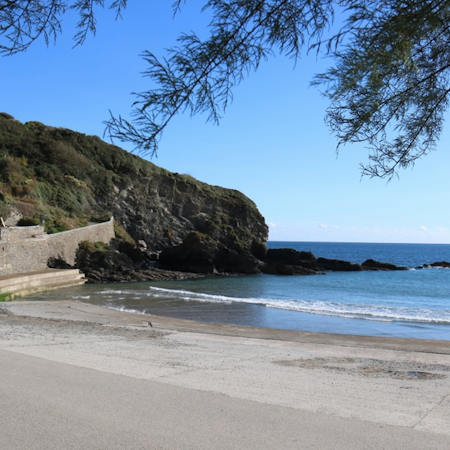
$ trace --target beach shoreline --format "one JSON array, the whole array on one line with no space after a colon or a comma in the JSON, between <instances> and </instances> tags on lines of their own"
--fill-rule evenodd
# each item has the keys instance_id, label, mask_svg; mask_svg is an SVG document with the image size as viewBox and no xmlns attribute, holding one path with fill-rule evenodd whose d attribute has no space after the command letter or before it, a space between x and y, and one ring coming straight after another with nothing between
<instances>
[{"instance_id":1,"label":"beach shoreline","mask_svg":"<svg viewBox=\"0 0 450 450\"><path fill-rule=\"evenodd\" d=\"M151 398L138 408L155 408L157 392L167 392L158 408L170 409L186 399L193 399L182 413L206 421L223 419L223 429L235 433L240 426L233 418L245 411L246 431L221 444L214 443L216 427L203 433L201 442L180 424L177 431L154 431L160 438L159 444L152 446L132 446L128 448L304 448L297 442L302 441L305 448L362 448L361 443L370 435L373 443L365 448L447 448L450 435L450 341L442 341L339 335L212 324L123 312L75 301L47 302L17 301L0 305L0 354L3 380L10 376L8 369L17 359L19 378L24 377L23 368L28 364L39 367L38 372L52 366L52 378L76 374L88 381L104 379L105 386L120 382L121 389L132 390L135 383L143 383ZM231 414L221 417L216 402L225 402ZM78 407L73 402L64 406L65 413L72 418ZM69 391L82 389L79 383L64 383ZM113 431L99 412L99 426ZM255 411L264 412L257 425L252 418ZM13 378L9 387L2 387L6 396L17 381ZM272 441L273 435L285 440L278 446ZM215 407L196 404L200 400L214 403ZM113 404L121 395L101 400ZM276 412L277 422L264 425ZM336 426L343 434L336 443ZM307 432L302 424L307 420L311 422ZM8 411L3 411L0 416L8 421ZM28 403L29 397L20 397L20 401ZM296 417L299 421L295 427L291 421ZM124 448L108 443L108 448ZM35 431L29 429L30 440ZM16 438L11 427L11 439Z\"/></svg>"},{"instance_id":2,"label":"beach shoreline","mask_svg":"<svg viewBox=\"0 0 450 450\"><path fill-rule=\"evenodd\" d=\"M156 329L185 332L192 332L236 337L322 344L329 344L352 346L362 346L383 349L394 349L408 351L425 352L450 355L450 340L438 340L372 336L315 332L257 327L214 323L117 310L74 300L52 301L31 301L19 300L15 302L3 303L0 308L18 317L23 317L93 323L104 326L115 327L136 328L140 329L149 327Z\"/></svg>"}]
</instances>

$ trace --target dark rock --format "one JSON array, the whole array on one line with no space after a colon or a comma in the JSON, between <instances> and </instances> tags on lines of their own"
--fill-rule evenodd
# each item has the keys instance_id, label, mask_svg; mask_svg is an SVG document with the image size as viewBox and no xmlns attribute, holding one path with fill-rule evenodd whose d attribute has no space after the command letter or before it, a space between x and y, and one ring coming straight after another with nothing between
<instances>
[{"instance_id":1,"label":"dark rock","mask_svg":"<svg viewBox=\"0 0 450 450\"><path fill-rule=\"evenodd\" d=\"M102 208L111 211L116 219L136 241L144 241L147 245L147 251L166 268L172 270L205 274L229 272L234 273L260 273L260 260L267 251L266 243L268 230L263 218L252 201L239 192L202 183L188 176L153 169L145 178L140 174L129 173L126 182L118 187L119 195L112 192L98 199ZM145 252L137 252L133 249L124 252L134 260Z\"/></svg>"},{"instance_id":2,"label":"dark rock","mask_svg":"<svg viewBox=\"0 0 450 450\"><path fill-rule=\"evenodd\" d=\"M207 235L197 232L191 232L184 240L182 244L164 250L160 253L159 260L163 267L173 270L185 271L203 273L216 273L214 261L218 250L218 244L214 239Z\"/></svg>"},{"instance_id":3,"label":"dark rock","mask_svg":"<svg viewBox=\"0 0 450 450\"><path fill-rule=\"evenodd\" d=\"M408 270L406 267L402 267L387 263L383 263L370 259L365 261L362 265L363 270L378 271L389 271L404 270Z\"/></svg>"},{"instance_id":4,"label":"dark rock","mask_svg":"<svg viewBox=\"0 0 450 450\"><path fill-rule=\"evenodd\" d=\"M276 263L267 263L262 267L262 272L266 274L279 275L313 275L317 273L314 270L295 265L284 264L274 262Z\"/></svg>"},{"instance_id":5,"label":"dark rock","mask_svg":"<svg viewBox=\"0 0 450 450\"><path fill-rule=\"evenodd\" d=\"M450 263L446 261L443 261L439 262L435 262L431 264L430 265L430 266L435 267L441 267L450 268Z\"/></svg>"},{"instance_id":6,"label":"dark rock","mask_svg":"<svg viewBox=\"0 0 450 450\"><path fill-rule=\"evenodd\" d=\"M126 241L121 241L119 244L118 250L122 253L126 254L134 263L141 263L146 259L146 255L142 249Z\"/></svg>"},{"instance_id":7,"label":"dark rock","mask_svg":"<svg viewBox=\"0 0 450 450\"><path fill-rule=\"evenodd\" d=\"M311 252L300 252L296 250L287 248L282 248L280 249L269 249L263 258L264 264L261 268L261 272L268 274L291 275L308 275L315 274L316 258Z\"/></svg>"},{"instance_id":8,"label":"dark rock","mask_svg":"<svg viewBox=\"0 0 450 450\"><path fill-rule=\"evenodd\" d=\"M60 269L74 269L75 267L67 263L67 262L60 258L49 258L47 265L49 268Z\"/></svg>"},{"instance_id":9,"label":"dark rock","mask_svg":"<svg viewBox=\"0 0 450 450\"><path fill-rule=\"evenodd\" d=\"M266 254L264 260L267 262L275 262L288 265L294 265L308 268L312 268L316 266L316 257L310 252L302 252L287 248L282 248L280 249L269 249Z\"/></svg>"},{"instance_id":10,"label":"dark rock","mask_svg":"<svg viewBox=\"0 0 450 450\"><path fill-rule=\"evenodd\" d=\"M318 258L316 264L317 270L336 271L360 271L364 269L359 264L355 264L350 262L332 259L322 258Z\"/></svg>"},{"instance_id":11,"label":"dark rock","mask_svg":"<svg viewBox=\"0 0 450 450\"><path fill-rule=\"evenodd\" d=\"M145 250L139 257L137 252L139 249L134 247L119 240L114 239L108 248L99 250L93 245L84 245L79 248L76 260L76 268L80 269L88 279L88 283L124 282L143 281L155 281L174 280L192 278L198 278L202 276L198 274L167 270L161 269L158 264L150 260ZM58 261L52 261L53 267L57 267L63 264Z\"/></svg>"},{"instance_id":12,"label":"dark rock","mask_svg":"<svg viewBox=\"0 0 450 450\"><path fill-rule=\"evenodd\" d=\"M181 244L162 251L159 256L159 261L164 268L172 270L209 274L218 273L240 273L251 274L260 273L260 268L261 263L250 251L236 247L232 249L217 241L207 234L196 232L190 232Z\"/></svg>"},{"instance_id":13,"label":"dark rock","mask_svg":"<svg viewBox=\"0 0 450 450\"><path fill-rule=\"evenodd\" d=\"M260 259L267 250L266 243L269 229L254 203L240 192L206 184L198 181L189 176L172 173L149 165L148 171L144 176L140 173L129 173L122 183L117 183L116 188L96 198L101 209L111 211L115 218L136 241L145 241L150 252L158 252L181 244L191 231L196 231L209 236L226 247L238 251L245 249Z\"/></svg>"}]
</instances>

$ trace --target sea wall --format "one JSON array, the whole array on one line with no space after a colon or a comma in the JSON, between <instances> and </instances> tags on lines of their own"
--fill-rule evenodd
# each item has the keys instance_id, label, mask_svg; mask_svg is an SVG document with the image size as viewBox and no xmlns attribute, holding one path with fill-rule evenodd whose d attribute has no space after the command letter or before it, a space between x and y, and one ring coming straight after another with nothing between
<instances>
[{"instance_id":1,"label":"sea wall","mask_svg":"<svg viewBox=\"0 0 450 450\"><path fill-rule=\"evenodd\" d=\"M14 239L4 240L0 239L0 275L15 273L20 273L32 271L43 270L47 268L47 263L49 258L61 258L69 264L74 265L76 253L80 242L84 241L108 243L114 236L114 222L112 217L108 222L92 225L85 227L49 235L43 233L42 226L40 232L30 230L38 227L23 227L29 231L23 230L21 236L27 236L19 239L15 233L3 235L5 230L16 229L20 227L2 228L2 236L7 236L10 238L14 235Z\"/></svg>"},{"instance_id":2,"label":"sea wall","mask_svg":"<svg viewBox=\"0 0 450 450\"><path fill-rule=\"evenodd\" d=\"M40 235L44 234L44 227L39 225L34 226L18 227L15 226L9 227L0 227L0 241L14 241L31 238Z\"/></svg>"}]
</instances>

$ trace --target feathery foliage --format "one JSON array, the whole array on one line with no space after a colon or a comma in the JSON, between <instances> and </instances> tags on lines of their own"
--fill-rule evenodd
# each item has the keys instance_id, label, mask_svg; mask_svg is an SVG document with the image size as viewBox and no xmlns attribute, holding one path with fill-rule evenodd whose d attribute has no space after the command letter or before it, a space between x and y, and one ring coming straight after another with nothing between
<instances>
[{"instance_id":1,"label":"feathery foliage","mask_svg":"<svg viewBox=\"0 0 450 450\"><path fill-rule=\"evenodd\" d=\"M434 149L443 127L444 114L449 104L450 78L450 1L435 0L431 1L367 0L348 2L349 17L339 35L328 42L335 45L329 48L335 58L335 66L316 78L314 82L326 86L325 95L331 102L325 119L342 144L357 142L366 142L370 148L369 164L361 166L364 175L391 178L399 169L413 166L416 160Z\"/></svg>"},{"instance_id":2,"label":"feathery foliage","mask_svg":"<svg viewBox=\"0 0 450 450\"><path fill-rule=\"evenodd\" d=\"M304 48L334 57L334 64L327 72L316 77L312 84L323 86L325 97L331 99L325 120L338 138L338 147L346 143L365 142L369 148L369 163L361 166L364 175L391 178L401 168L411 167L418 159L434 149L441 132L449 100L450 34L450 0L203 0L203 8L211 17L209 38L202 40L193 32L179 36L176 47L168 48L166 58L160 59L147 49L142 55L148 66L143 74L155 88L136 94L130 120L112 114L106 123L107 132L112 139L132 142L141 151L153 154L157 151L159 139L172 118L179 113L206 114L207 120L217 123L233 98L233 89L252 71L257 70L261 62L277 53L297 59ZM40 35L48 42L61 32L61 16L70 8L79 14L78 31L74 37L75 45L83 44L89 31L96 32L95 7L105 7L105 0L20 0L16 1L0 0L0 53L13 54L26 49ZM325 36L337 13L344 19L340 30L331 37ZM111 0L108 5L119 17L128 0ZM186 0L173 0L174 13L179 14Z\"/></svg>"},{"instance_id":3,"label":"feathery foliage","mask_svg":"<svg viewBox=\"0 0 450 450\"><path fill-rule=\"evenodd\" d=\"M74 0L70 1L62 0L0 0L0 54L11 55L26 50L38 37L43 37L48 45L50 41L56 41L57 36L62 32L61 18L68 10L75 10L79 17L77 25L77 31L74 37L74 46L83 44L89 32L95 34L96 24L95 7L105 7L105 0ZM116 12L116 18L121 17L121 12L126 6L127 0L111 0L108 7Z\"/></svg>"},{"instance_id":4,"label":"feathery foliage","mask_svg":"<svg viewBox=\"0 0 450 450\"><path fill-rule=\"evenodd\" d=\"M149 67L144 73L157 87L152 90L138 94L132 113L133 122L112 115L107 124L110 136L125 141L131 141L139 148L154 154L157 150L158 140L169 122L176 114L187 112L191 114L206 113L208 121L218 123L229 102L233 100L232 90L253 70L257 70L261 61L266 59L276 51L295 59L299 58L302 47L312 39L319 39L333 16L332 0L304 0L300 1L276 0L208 0L202 10L211 10L210 38L203 41L194 33L181 35L178 39L178 46L169 49L167 57L161 61L151 52L146 51L142 54ZM178 0L174 6L177 12L183 0Z\"/></svg>"}]
</instances>

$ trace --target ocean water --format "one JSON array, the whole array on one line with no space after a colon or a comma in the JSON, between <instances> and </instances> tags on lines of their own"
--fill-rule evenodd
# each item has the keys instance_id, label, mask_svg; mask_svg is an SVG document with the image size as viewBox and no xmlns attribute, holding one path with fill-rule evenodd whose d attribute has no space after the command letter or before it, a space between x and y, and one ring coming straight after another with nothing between
<instances>
[{"instance_id":1,"label":"ocean water","mask_svg":"<svg viewBox=\"0 0 450 450\"><path fill-rule=\"evenodd\" d=\"M450 261L450 245L426 244L382 244L299 242L269 242L269 248L294 248L301 251L311 251L317 256L361 263L370 258L380 261L408 267L408 271L378 272L328 272L324 275L306 276L289 276L263 275L232 277L213 277L196 280L98 285L88 285L35 295L37 300L64 299L75 299L116 309L207 322L330 333L400 337L440 340L450 340L450 269L440 268L416 269L421 265L441 261Z\"/></svg>"}]
</instances>

